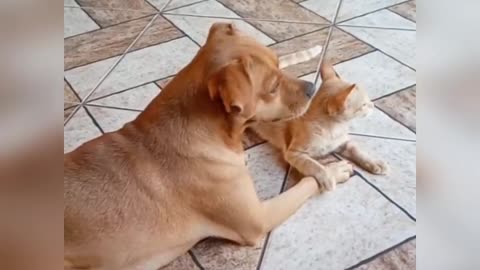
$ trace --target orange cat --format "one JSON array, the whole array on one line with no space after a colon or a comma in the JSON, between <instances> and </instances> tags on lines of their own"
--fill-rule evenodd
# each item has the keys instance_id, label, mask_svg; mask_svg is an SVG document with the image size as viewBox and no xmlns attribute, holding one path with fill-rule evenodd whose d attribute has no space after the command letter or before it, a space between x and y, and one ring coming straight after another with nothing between
<instances>
[{"instance_id":1,"label":"orange cat","mask_svg":"<svg viewBox=\"0 0 480 270\"><path fill-rule=\"evenodd\" d=\"M256 124L252 128L258 135L283 151L284 159L301 173L307 176L314 176L319 184L326 190L333 190L337 184L347 181L353 172L352 165L345 161L323 166L314 158L320 158L335 152L356 163L361 167L374 174L385 174L388 169L387 165L382 161L372 159L369 155L359 149L350 139L348 133L349 122L357 118L366 116L373 110L374 106L365 91L354 84L347 83L339 78L331 65L323 64L320 70L322 81L319 91L313 99L309 108L303 116L289 121Z\"/></svg>"}]
</instances>

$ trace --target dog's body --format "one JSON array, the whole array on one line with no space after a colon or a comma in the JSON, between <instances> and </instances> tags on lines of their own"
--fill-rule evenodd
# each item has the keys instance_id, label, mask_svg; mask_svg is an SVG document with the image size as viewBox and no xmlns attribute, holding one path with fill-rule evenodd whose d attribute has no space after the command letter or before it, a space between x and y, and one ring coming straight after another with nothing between
<instances>
[{"instance_id":1,"label":"dog's body","mask_svg":"<svg viewBox=\"0 0 480 270\"><path fill-rule=\"evenodd\" d=\"M200 240L209 237L221 237L242 244L253 245L269 231L289 217L304 202L319 191L315 178L306 177L291 189L275 198L262 202L257 197L252 180L245 165L241 137L249 123L257 121L270 121L295 117L305 112L314 89L311 84L285 76L278 68L278 59L269 49L240 34L230 24L215 24L211 29L206 43L188 66L184 68L136 119L116 132L106 134L81 146L64 157L64 180L65 206L64 215L65 265L66 269L140 269L144 270L157 269L184 253Z\"/></svg>"}]
</instances>

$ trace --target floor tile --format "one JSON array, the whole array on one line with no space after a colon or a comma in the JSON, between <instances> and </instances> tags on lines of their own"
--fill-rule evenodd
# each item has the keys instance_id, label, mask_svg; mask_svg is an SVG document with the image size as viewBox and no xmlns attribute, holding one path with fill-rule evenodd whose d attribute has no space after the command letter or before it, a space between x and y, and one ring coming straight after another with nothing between
<instances>
[{"instance_id":1,"label":"floor tile","mask_svg":"<svg viewBox=\"0 0 480 270\"><path fill-rule=\"evenodd\" d=\"M96 23L102 27L106 27L130 20L135 19L156 13L156 9L144 0L131 0L127 1L123 0L77 0L78 4L83 7L89 7L84 9Z\"/></svg>"},{"instance_id":2,"label":"floor tile","mask_svg":"<svg viewBox=\"0 0 480 270\"><path fill-rule=\"evenodd\" d=\"M84 108L80 108L65 126L64 129L64 153L69 152L73 150L85 142L102 135L102 134L99 130L94 124L91 118L89 117Z\"/></svg>"},{"instance_id":3,"label":"floor tile","mask_svg":"<svg viewBox=\"0 0 480 270\"><path fill-rule=\"evenodd\" d=\"M64 109L72 106L76 104L80 101L74 93L68 84L64 81Z\"/></svg>"},{"instance_id":4,"label":"floor tile","mask_svg":"<svg viewBox=\"0 0 480 270\"><path fill-rule=\"evenodd\" d=\"M254 18L276 20L316 23L325 24L321 25L293 23L282 23L259 21L251 21L250 23L254 25L259 29L277 41L281 41L290 38L303 34L311 32L324 27L329 23L327 20L295 3L288 0L264 0L260 1L252 0L217 0L219 1L242 17L247 18Z\"/></svg>"},{"instance_id":5,"label":"floor tile","mask_svg":"<svg viewBox=\"0 0 480 270\"><path fill-rule=\"evenodd\" d=\"M174 77L175 75L174 76L163 79L162 79L154 82L162 89L164 89L167 85Z\"/></svg>"},{"instance_id":6,"label":"floor tile","mask_svg":"<svg viewBox=\"0 0 480 270\"><path fill-rule=\"evenodd\" d=\"M409 1L398 5L396 5L388 9L402 16L415 22L416 22L416 1L414 0L413 1Z\"/></svg>"},{"instance_id":7,"label":"floor tile","mask_svg":"<svg viewBox=\"0 0 480 270\"><path fill-rule=\"evenodd\" d=\"M401 64L389 57L378 51L373 52L345 62L335 65L335 69L340 76L345 80L352 83L356 83L365 89L371 99L375 99L401 89L414 85L416 82L416 73L411 69Z\"/></svg>"},{"instance_id":8,"label":"floor tile","mask_svg":"<svg viewBox=\"0 0 480 270\"><path fill-rule=\"evenodd\" d=\"M405 139L415 140L416 135L408 129L399 123L392 119L387 115L378 109L374 109L371 114L366 117L353 120L350 124L350 132L365 135L386 137L390 138Z\"/></svg>"},{"instance_id":9,"label":"floor tile","mask_svg":"<svg viewBox=\"0 0 480 270\"><path fill-rule=\"evenodd\" d=\"M330 39L326 54L325 55L325 61L330 63L335 64L346 61L353 58L358 57L374 50L374 48L351 35L335 27L334 27L332 31L331 39Z\"/></svg>"},{"instance_id":10,"label":"floor tile","mask_svg":"<svg viewBox=\"0 0 480 270\"><path fill-rule=\"evenodd\" d=\"M148 47L143 49L128 53L91 97L91 99L127 89L163 78L175 74L182 68L190 62L198 50L198 46L196 45L186 37L184 37L157 45ZM117 61L117 57L107 59L67 71L65 76L77 93L83 97L97 84L99 80L112 65Z\"/></svg>"},{"instance_id":11,"label":"floor tile","mask_svg":"<svg viewBox=\"0 0 480 270\"><path fill-rule=\"evenodd\" d=\"M218 2L212 0L173 10L164 16L174 23L177 27L181 29L189 36L199 44L204 45L210 26L215 22L234 22L237 27L246 33L256 38L261 43L266 45L274 43L272 39L248 23L244 21L224 19L195 17L172 15L173 14L190 14L208 16L218 16L232 18L240 18L235 13Z\"/></svg>"},{"instance_id":12,"label":"floor tile","mask_svg":"<svg viewBox=\"0 0 480 270\"><path fill-rule=\"evenodd\" d=\"M340 26L344 31L348 32L363 41L375 47L389 55L397 59L401 62L413 68L416 66L415 60L416 54L416 31L408 31L385 29L362 28L354 27ZM377 12L349 21L348 24L357 24L357 21L364 22L380 20L384 19L378 17L390 16L394 18L385 20L394 21L396 26L400 23L397 21L402 21L401 25L411 25L412 22L399 16L393 12L387 11L380 12Z\"/></svg>"},{"instance_id":13,"label":"floor tile","mask_svg":"<svg viewBox=\"0 0 480 270\"><path fill-rule=\"evenodd\" d=\"M123 92L115 94L89 102L89 104L102 105L135 110L139 110L143 111L148 104L160 93L160 89L155 83L150 83L145 85L133 88Z\"/></svg>"},{"instance_id":14,"label":"floor tile","mask_svg":"<svg viewBox=\"0 0 480 270\"><path fill-rule=\"evenodd\" d=\"M234 269L255 270L259 259L264 241L260 241L257 247L245 247L219 240L207 240L197 245L193 251L202 265L207 269L211 270L216 269L220 270L227 269ZM273 197L279 194L287 171L287 166L285 162L280 160L281 158L280 153L270 145L263 144L247 150L247 166L254 181L256 190L258 195L261 200L265 200Z\"/></svg>"},{"instance_id":15,"label":"floor tile","mask_svg":"<svg viewBox=\"0 0 480 270\"><path fill-rule=\"evenodd\" d=\"M166 266L159 269L160 270L200 270L194 262L192 258L189 254L185 254L175 260Z\"/></svg>"},{"instance_id":16,"label":"floor tile","mask_svg":"<svg viewBox=\"0 0 480 270\"><path fill-rule=\"evenodd\" d=\"M412 29L416 29L416 23L405 19L405 18L389 10L381 10L371 14L365 15L343 23L338 24L341 26L344 25L365 26L380 27L389 28Z\"/></svg>"},{"instance_id":17,"label":"floor tile","mask_svg":"<svg viewBox=\"0 0 480 270\"><path fill-rule=\"evenodd\" d=\"M353 269L360 270L383 270L388 269L409 270L416 269L416 241L417 240L413 239L378 257L372 261L355 268Z\"/></svg>"},{"instance_id":18,"label":"floor tile","mask_svg":"<svg viewBox=\"0 0 480 270\"><path fill-rule=\"evenodd\" d=\"M409 88L402 91L375 101L376 106L392 117L404 124L416 132L416 85Z\"/></svg>"},{"instance_id":19,"label":"floor tile","mask_svg":"<svg viewBox=\"0 0 480 270\"><path fill-rule=\"evenodd\" d=\"M362 175L380 189L384 193L412 215L416 217L416 143L403 141L390 140L375 138L371 138L359 136L352 136L352 139L363 149L376 159L385 161L391 169L387 175L373 175L359 168L358 169Z\"/></svg>"},{"instance_id":20,"label":"floor tile","mask_svg":"<svg viewBox=\"0 0 480 270\"><path fill-rule=\"evenodd\" d=\"M95 31L69 38L64 40L64 69L66 70L112 57L120 55L125 52L128 46L134 41L137 36L152 19L152 15ZM183 36L183 34L160 15L153 23L140 39L133 47L132 50L136 50L171 40Z\"/></svg>"},{"instance_id":21,"label":"floor tile","mask_svg":"<svg viewBox=\"0 0 480 270\"><path fill-rule=\"evenodd\" d=\"M270 239L265 253L261 269L266 270L299 269L299 270L318 269L334 270L343 269L384 250L415 234L415 223L402 212L356 175L346 183L338 186L334 192L319 195L308 200L306 204L296 213L271 233Z\"/></svg>"},{"instance_id":22,"label":"floor tile","mask_svg":"<svg viewBox=\"0 0 480 270\"><path fill-rule=\"evenodd\" d=\"M64 38L72 36L86 32L94 30L99 29L99 27L82 9L78 8L64 7ZM73 6L78 7L78 4L73 0L65 0L64 3L65 6Z\"/></svg>"},{"instance_id":23,"label":"floor tile","mask_svg":"<svg viewBox=\"0 0 480 270\"><path fill-rule=\"evenodd\" d=\"M405 1L403 0L343 0L340 8L336 23L341 22L352 18L358 16L377 10L388 7L393 5ZM312 0L308 0L300 4L309 9L326 18L333 18L336 12L338 0L326 0L322 1Z\"/></svg>"},{"instance_id":24,"label":"floor tile","mask_svg":"<svg viewBox=\"0 0 480 270\"><path fill-rule=\"evenodd\" d=\"M139 112L133 111L124 110L107 108L92 106L88 106L88 109L92 115L104 132L111 132L116 131L123 127L127 123L132 121L138 116Z\"/></svg>"}]
</instances>

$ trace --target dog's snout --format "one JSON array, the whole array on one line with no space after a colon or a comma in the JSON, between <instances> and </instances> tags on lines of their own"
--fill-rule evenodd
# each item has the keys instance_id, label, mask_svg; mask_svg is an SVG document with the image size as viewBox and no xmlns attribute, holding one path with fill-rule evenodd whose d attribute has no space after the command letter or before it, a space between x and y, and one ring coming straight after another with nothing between
<instances>
[{"instance_id":1,"label":"dog's snout","mask_svg":"<svg viewBox=\"0 0 480 270\"><path fill-rule=\"evenodd\" d=\"M307 81L303 81L303 85L306 96L310 98L314 95L315 91L315 85L312 83Z\"/></svg>"}]
</instances>

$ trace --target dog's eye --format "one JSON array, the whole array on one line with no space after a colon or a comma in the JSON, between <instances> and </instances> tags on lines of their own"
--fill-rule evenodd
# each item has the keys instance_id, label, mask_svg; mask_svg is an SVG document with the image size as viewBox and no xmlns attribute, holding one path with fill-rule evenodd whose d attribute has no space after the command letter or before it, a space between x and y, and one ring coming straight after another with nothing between
<instances>
[{"instance_id":1,"label":"dog's eye","mask_svg":"<svg viewBox=\"0 0 480 270\"><path fill-rule=\"evenodd\" d=\"M274 85L269 92L271 94L275 94L278 90L279 86L279 82L277 80Z\"/></svg>"}]
</instances>

